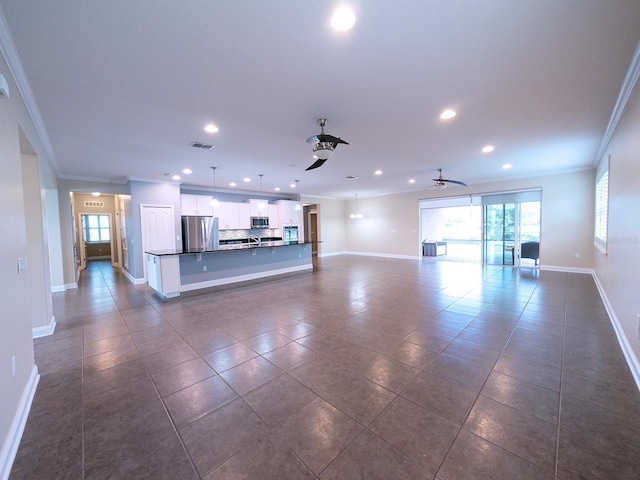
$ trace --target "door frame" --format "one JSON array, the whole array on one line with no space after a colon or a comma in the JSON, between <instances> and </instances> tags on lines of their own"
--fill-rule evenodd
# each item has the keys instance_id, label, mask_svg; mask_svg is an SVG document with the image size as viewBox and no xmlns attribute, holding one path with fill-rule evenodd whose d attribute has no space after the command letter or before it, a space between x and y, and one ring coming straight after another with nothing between
<instances>
[{"instance_id":1,"label":"door frame","mask_svg":"<svg viewBox=\"0 0 640 480\"><path fill-rule=\"evenodd\" d=\"M114 255L114 248L116 248L116 244L114 238L113 214L109 212L79 212L77 215L78 234L77 238L79 247L77 252L80 256L79 257L80 262L77 267L81 270L85 270L87 265L86 252L86 243L84 239L84 235L85 233L83 225L82 217L88 215L109 215L110 247L110 261L113 267L114 263L113 261Z\"/></svg>"},{"instance_id":2,"label":"door frame","mask_svg":"<svg viewBox=\"0 0 640 480\"><path fill-rule=\"evenodd\" d=\"M143 266L143 276L144 282L148 282L147 260L145 255L146 247L148 240L145 234L146 218L144 214L146 208L166 208L170 209L171 227L172 231L171 240L172 249L176 249L175 220L175 215L174 206L170 204L163 205L161 204L140 204L140 216L141 248L140 253Z\"/></svg>"}]
</instances>

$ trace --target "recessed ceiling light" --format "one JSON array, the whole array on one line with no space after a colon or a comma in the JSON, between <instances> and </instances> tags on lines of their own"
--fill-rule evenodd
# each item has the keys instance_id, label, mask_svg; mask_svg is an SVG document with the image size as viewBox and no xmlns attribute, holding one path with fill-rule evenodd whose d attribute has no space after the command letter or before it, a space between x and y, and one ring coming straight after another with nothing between
<instances>
[{"instance_id":1,"label":"recessed ceiling light","mask_svg":"<svg viewBox=\"0 0 640 480\"><path fill-rule=\"evenodd\" d=\"M482 150L483 153L489 153L495 150L495 147L491 145L487 145L483 147Z\"/></svg>"},{"instance_id":2,"label":"recessed ceiling light","mask_svg":"<svg viewBox=\"0 0 640 480\"><path fill-rule=\"evenodd\" d=\"M207 133L217 133L219 130L217 126L213 124L209 124L205 126L204 129Z\"/></svg>"},{"instance_id":3,"label":"recessed ceiling light","mask_svg":"<svg viewBox=\"0 0 640 480\"><path fill-rule=\"evenodd\" d=\"M289 185L291 189L292 188L296 188L296 184L294 183L293 183Z\"/></svg>"},{"instance_id":4,"label":"recessed ceiling light","mask_svg":"<svg viewBox=\"0 0 640 480\"><path fill-rule=\"evenodd\" d=\"M506 163L502 165L502 168L506 170L506 169L510 169L512 168L512 164L508 163Z\"/></svg>"},{"instance_id":5,"label":"recessed ceiling light","mask_svg":"<svg viewBox=\"0 0 640 480\"><path fill-rule=\"evenodd\" d=\"M334 13L331 18L331 24L334 29L340 31L346 31L351 29L355 23L356 18L352 10L346 7L339 7Z\"/></svg>"},{"instance_id":6,"label":"recessed ceiling light","mask_svg":"<svg viewBox=\"0 0 640 480\"><path fill-rule=\"evenodd\" d=\"M178 175L173 175L172 178L174 180L179 180L182 178Z\"/></svg>"},{"instance_id":7,"label":"recessed ceiling light","mask_svg":"<svg viewBox=\"0 0 640 480\"><path fill-rule=\"evenodd\" d=\"M275 187L274 190L276 191L280 191L280 187Z\"/></svg>"},{"instance_id":8,"label":"recessed ceiling light","mask_svg":"<svg viewBox=\"0 0 640 480\"><path fill-rule=\"evenodd\" d=\"M184 168L186 169L183 169L183 173L186 174L191 174L192 172L192 170L188 168Z\"/></svg>"},{"instance_id":9,"label":"recessed ceiling light","mask_svg":"<svg viewBox=\"0 0 640 480\"><path fill-rule=\"evenodd\" d=\"M92 192L91 195L95 197L97 197L101 196L101 193L96 191L97 192Z\"/></svg>"},{"instance_id":10,"label":"recessed ceiling light","mask_svg":"<svg viewBox=\"0 0 640 480\"><path fill-rule=\"evenodd\" d=\"M382 175L383 172L381 170L377 170L373 173L376 175Z\"/></svg>"},{"instance_id":11,"label":"recessed ceiling light","mask_svg":"<svg viewBox=\"0 0 640 480\"><path fill-rule=\"evenodd\" d=\"M415 183L416 180L412 178L410 180L409 178L409 183L411 184Z\"/></svg>"},{"instance_id":12,"label":"recessed ceiling light","mask_svg":"<svg viewBox=\"0 0 640 480\"><path fill-rule=\"evenodd\" d=\"M248 177L246 177L242 180L247 183L251 181L252 180Z\"/></svg>"},{"instance_id":13,"label":"recessed ceiling light","mask_svg":"<svg viewBox=\"0 0 640 480\"><path fill-rule=\"evenodd\" d=\"M231 182L230 181L229 186L234 187L237 185L236 182Z\"/></svg>"},{"instance_id":14,"label":"recessed ceiling light","mask_svg":"<svg viewBox=\"0 0 640 480\"><path fill-rule=\"evenodd\" d=\"M450 109L446 109L440 114L440 118L446 120L450 119L456 116L456 112L455 111Z\"/></svg>"}]
</instances>

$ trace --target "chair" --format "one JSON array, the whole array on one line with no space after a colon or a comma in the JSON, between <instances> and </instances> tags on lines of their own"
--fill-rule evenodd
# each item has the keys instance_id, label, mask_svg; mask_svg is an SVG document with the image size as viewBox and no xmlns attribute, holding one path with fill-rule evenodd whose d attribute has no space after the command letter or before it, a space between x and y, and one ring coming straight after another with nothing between
<instances>
[{"instance_id":1,"label":"chair","mask_svg":"<svg viewBox=\"0 0 640 480\"><path fill-rule=\"evenodd\" d=\"M535 265L538 266L539 256L539 242L532 241L526 242L521 244L520 251L520 257L524 258L535 259Z\"/></svg>"}]
</instances>

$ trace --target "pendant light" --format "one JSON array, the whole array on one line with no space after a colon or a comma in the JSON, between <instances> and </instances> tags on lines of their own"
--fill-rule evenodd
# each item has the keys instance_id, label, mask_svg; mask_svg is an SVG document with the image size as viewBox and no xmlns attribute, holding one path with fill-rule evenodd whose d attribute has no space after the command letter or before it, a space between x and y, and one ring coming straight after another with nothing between
<instances>
[{"instance_id":1,"label":"pendant light","mask_svg":"<svg viewBox=\"0 0 640 480\"><path fill-rule=\"evenodd\" d=\"M302 210L302 206L300 203L300 198L299 189L299 185L298 187L299 180L295 179L296 184L297 200L297 202L294 208L295 208L296 211L298 211Z\"/></svg>"},{"instance_id":2,"label":"pendant light","mask_svg":"<svg viewBox=\"0 0 640 480\"><path fill-rule=\"evenodd\" d=\"M260 201L257 208L261 210L266 208L266 205L263 199L260 199ZM263 174L259 174L260 180L260 189L261 197L263 194L263 181L262 183L263 178Z\"/></svg>"},{"instance_id":3,"label":"pendant light","mask_svg":"<svg viewBox=\"0 0 640 480\"><path fill-rule=\"evenodd\" d=\"M213 194L211 198L210 204L215 207L219 205L219 201L217 199L215 195L216 189L216 171L217 167L213 166L215 167L212 167L214 180L213 181Z\"/></svg>"},{"instance_id":4,"label":"pendant light","mask_svg":"<svg viewBox=\"0 0 640 480\"><path fill-rule=\"evenodd\" d=\"M358 195L356 192L355 197L355 202L356 200L355 207L355 212L350 215L350 218L355 219L359 219L363 218L363 214L358 211Z\"/></svg>"}]
</instances>

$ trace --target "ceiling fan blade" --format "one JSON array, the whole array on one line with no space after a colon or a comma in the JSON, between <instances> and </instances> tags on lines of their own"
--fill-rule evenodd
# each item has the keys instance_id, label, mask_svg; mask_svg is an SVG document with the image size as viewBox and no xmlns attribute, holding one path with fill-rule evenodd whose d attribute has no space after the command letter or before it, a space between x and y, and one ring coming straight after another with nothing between
<instances>
[{"instance_id":1,"label":"ceiling fan blade","mask_svg":"<svg viewBox=\"0 0 640 480\"><path fill-rule=\"evenodd\" d=\"M304 171L315 169L321 166L325 163L327 159L318 159L310 166Z\"/></svg>"},{"instance_id":2,"label":"ceiling fan blade","mask_svg":"<svg viewBox=\"0 0 640 480\"><path fill-rule=\"evenodd\" d=\"M319 142L326 142L334 144L334 146L340 143L344 144L349 145L349 143L341 139L341 138L326 134L321 134L316 136Z\"/></svg>"},{"instance_id":3,"label":"ceiling fan blade","mask_svg":"<svg viewBox=\"0 0 640 480\"><path fill-rule=\"evenodd\" d=\"M315 144L319 142L320 141L318 137L318 135L312 135L314 136L310 136L306 141L306 143L313 144Z\"/></svg>"},{"instance_id":4,"label":"ceiling fan blade","mask_svg":"<svg viewBox=\"0 0 640 480\"><path fill-rule=\"evenodd\" d=\"M454 180L442 179L440 180L446 182L460 185L465 186L467 186L467 184L461 181Z\"/></svg>"}]
</instances>

